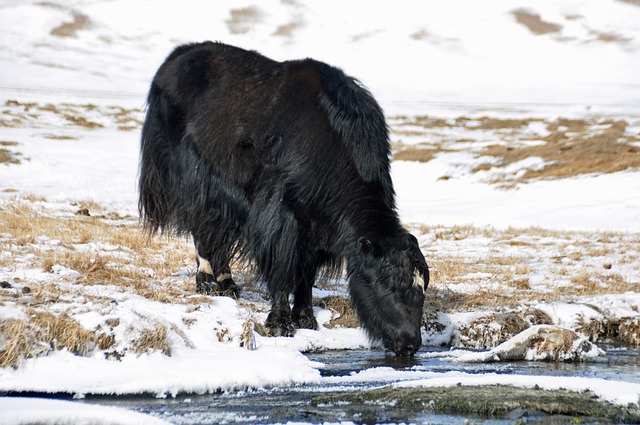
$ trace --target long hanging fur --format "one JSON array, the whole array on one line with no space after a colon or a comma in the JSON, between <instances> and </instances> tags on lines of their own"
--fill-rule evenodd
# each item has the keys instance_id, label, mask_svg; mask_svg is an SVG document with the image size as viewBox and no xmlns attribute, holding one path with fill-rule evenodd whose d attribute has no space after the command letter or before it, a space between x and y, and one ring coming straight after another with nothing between
<instances>
[{"instance_id":1,"label":"long hanging fur","mask_svg":"<svg viewBox=\"0 0 640 425\"><path fill-rule=\"evenodd\" d=\"M367 182L380 182L386 190L385 197L389 208L394 208L394 194L390 178L390 147L388 129L382 110L369 91L358 81L346 75L339 69L327 66L323 69L325 89L320 96L321 104L327 114L331 126L349 148L352 157L359 174Z\"/></svg>"}]
</instances>

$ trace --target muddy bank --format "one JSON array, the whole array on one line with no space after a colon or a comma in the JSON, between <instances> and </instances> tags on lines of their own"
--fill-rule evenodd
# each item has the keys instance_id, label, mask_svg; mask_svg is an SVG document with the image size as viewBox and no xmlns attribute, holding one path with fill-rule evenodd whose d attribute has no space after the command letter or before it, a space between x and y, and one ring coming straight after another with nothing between
<instances>
[{"instance_id":1,"label":"muddy bank","mask_svg":"<svg viewBox=\"0 0 640 425\"><path fill-rule=\"evenodd\" d=\"M426 415L438 414L461 415L469 417L522 420L526 424L526 418L535 418L546 421L553 419L553 423L565 423L564 419L573 423L640 423L640 410L638 406L622 407L603 401L591 392L576 392L561 390L526 389L506 386L458 386L453 388L402 388L388 387L363 391L330 394L313 398L310 404L318 409L334 409L339 405L341 410L352 413L354 417L359 415L363 423L376 423L390 421L403 421L409 418L416 419Z\"/></svg>"}]
</instances>

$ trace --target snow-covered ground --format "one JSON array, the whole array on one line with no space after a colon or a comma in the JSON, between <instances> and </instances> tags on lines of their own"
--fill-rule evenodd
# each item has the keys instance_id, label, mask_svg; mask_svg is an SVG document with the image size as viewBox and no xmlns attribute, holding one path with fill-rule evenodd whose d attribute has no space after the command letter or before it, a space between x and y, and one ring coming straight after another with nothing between
<instances>
[{"instance_id":1,"label":"snow-covered ground","mask_svg":"<svg viewBox=\"0 0 640 425\"><path fill-rule=\"evenodd\" d=\"M419 114L439 117L610 118L627 120L627 134L640 136L640 7L627 1L591 0L587 2L507 0L427 2L405 0L367 3L336 1L221 1L81 0L17 0L0 3L0 147L20 163L0 163L0 194L3 210L17 202L12 197L32 195L27 203L43 215L72 219L78 202L92 200L118 218L105 220L113 226L130 224L137 216L136 183L139 130L147 87L157 67L177 43L213 39L253 49L279 60L312 57L337 65L369 86L389 116ZM246 293L257 310L223 297L205 301L182 292L176 304L146 298L119 285L76 285L77 272L54 264L50 272L34 266L33 254L24 254L8 232L0 226L0 279L13 287L1 290L0 320L21 320L40 310L69 314L86 329L108 331L104 320L119 319L109 328L116 340L113 352L123 351L131 339L160 323L167 329L171 358L158 351L106 361L104 352L94 347L83 357L64 350L21 362L20 367L0 369L0 391L68 392L73 394L202 393L224 389L318 383L328 379L299 351L369 347L360 329L330 328L299 332L295 338L264 338L252 332L255 351L240 347L247 324L264 320L266 304L258 291ZM615 270L594 283L602 286L618 276L629 292L574 297L563 302L528 299L522 309L544 311L552 324L579 331L592 319L640 321L640 170L533 181L507 191L468 171L479 158L463 150L441 153L429 162L395 161L392 168L402 220L417 231L428 261L436 255L435 274L445 276L444 255L482 263L486 258L522 256L526 264L504 265L525 276L534 293L545 294L571 287L579 270L600 270L604 262ZM342 379L356 381L382 372L390 382L411 380L410 385L500 384L587 389L620 405L639 400L638 384L536 377L423 375L410 371L373 370ZM424 341L434 345L443 343L476 348L457 330L493 313L491 309L438 314L442 328L425 330ZM54 409L68 412L67 422L96 412L79 411L60 401L44 405L30 399L0 399L0 423L24 423L24 406L31 406L32 419L60 423L37 412ZM434 280L437 292L471 294L491 285L495 294L512 291L483 269L453 282ZM62 243L33 236L32 249L70 249ZM185 266L165 280L173 285L187 285L191 266ZM72 248L132 255L120 247L84 244ZM53 284L63 296L43 304L33 302ZM541 164L535 159L504 171L512 174ZM333 312L317 307L319 323L327 324ZM571 233L544 235L531 231L531 226ZM345 294L344 282L337 282L331 293ZM135 417L115 416L122 423L138 423ZM482 231L463 236L465 224ZM522 227L521 237L503 232ZM22 294L23 287L31 287L35 294ZM482 235L494 229L497 236Z\"/></svg>"}]
</instances>

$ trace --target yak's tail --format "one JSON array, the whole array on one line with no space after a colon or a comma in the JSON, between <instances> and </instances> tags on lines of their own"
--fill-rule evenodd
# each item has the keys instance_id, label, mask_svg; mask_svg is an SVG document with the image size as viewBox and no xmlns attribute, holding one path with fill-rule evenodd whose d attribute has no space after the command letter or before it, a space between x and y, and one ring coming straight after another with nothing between
<instances>
[{"instance_id":1,"label":"yak's tail","mask_svg":"<svg viewBox=\"0 0 640 425\"><path fill-rule=\"evenodd\" d=\"M178 137L177 119L179 115L158 86L153 82L148 97L148 106L142 132L139 171L139 198L138 207L142 223L149 232L154 233L169 225L171 208L170 201L167 196L167 179L171 140L172 137Z\"/></svg>"}]
</instances>

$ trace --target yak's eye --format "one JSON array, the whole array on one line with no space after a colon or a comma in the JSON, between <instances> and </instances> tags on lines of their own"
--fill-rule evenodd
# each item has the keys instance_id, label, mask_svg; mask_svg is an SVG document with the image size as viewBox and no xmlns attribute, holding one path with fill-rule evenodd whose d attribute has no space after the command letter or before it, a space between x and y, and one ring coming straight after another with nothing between
<instances>
[{"instance_id":1,"label":"yak's eye","mask_svg":"<svg viewBox=\"0 0 640 425\"><path fill-rule=\"evenodd\" d=\"M417 269L415 269L413 275L413 287L423 292L423 293L426 297L426 292L425 283L424 279Z\"/></svg>"}]
</instances>

